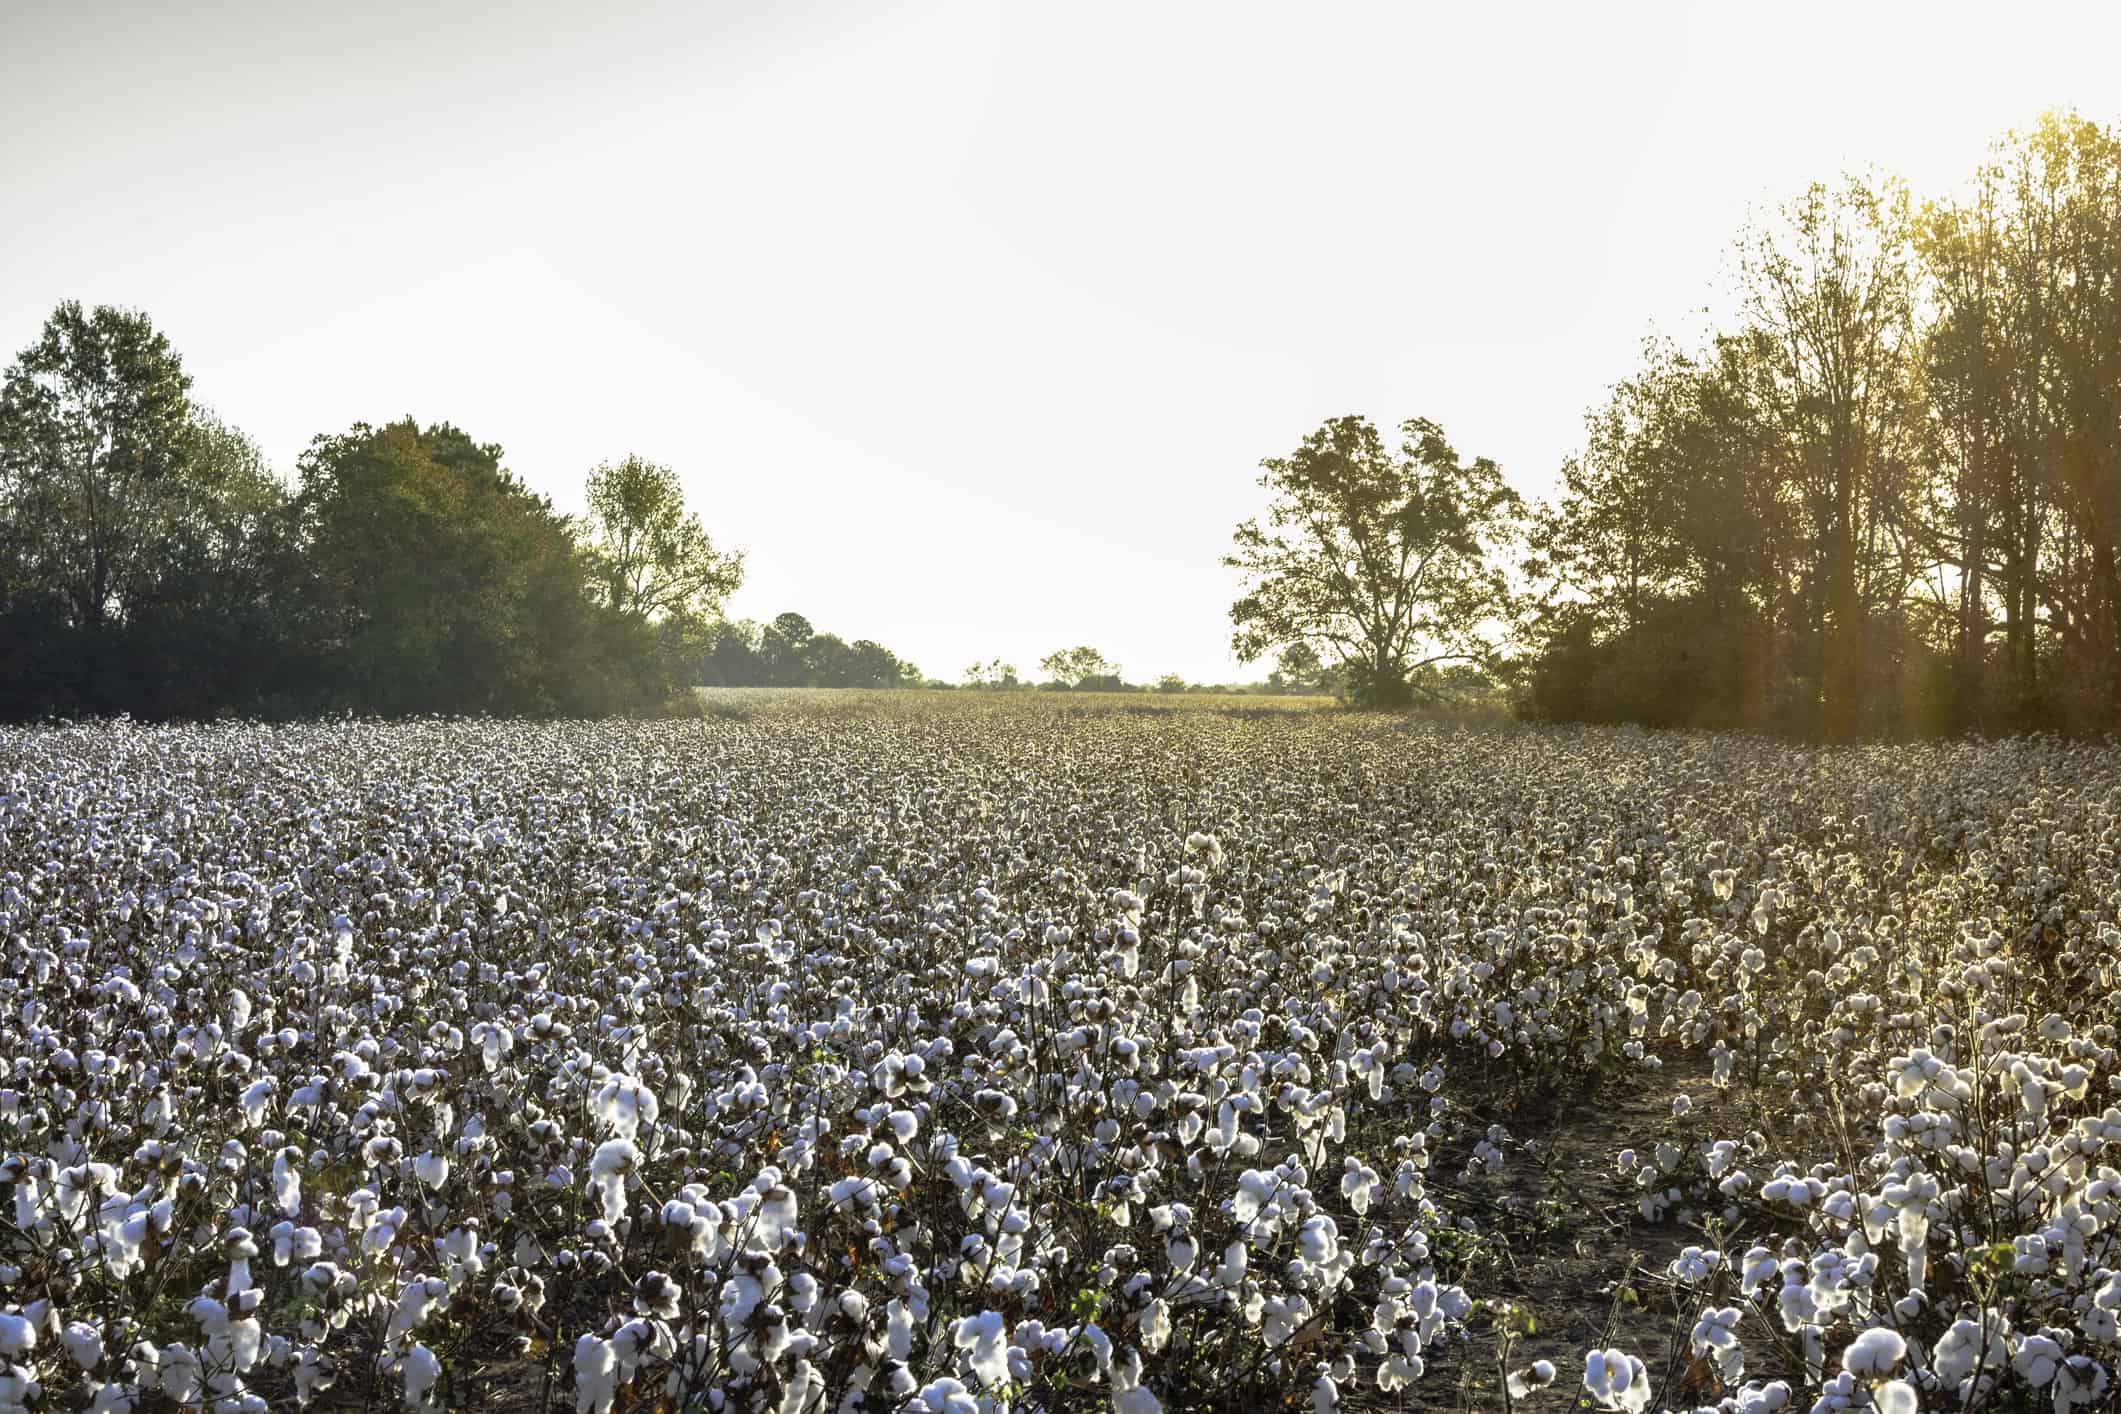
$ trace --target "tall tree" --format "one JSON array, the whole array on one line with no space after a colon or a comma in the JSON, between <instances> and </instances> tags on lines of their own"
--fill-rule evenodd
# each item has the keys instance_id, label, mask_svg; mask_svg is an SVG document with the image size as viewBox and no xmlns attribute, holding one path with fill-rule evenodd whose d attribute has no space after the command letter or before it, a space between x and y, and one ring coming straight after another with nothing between
<instances>
[{"instance_id":1,"label":"tall tree","mask_svg":"<svg viewBox=\"0 0 2121 1414\"><path fill-rule=\"evenodd\" d=\"M636 620L600 621L590 582L591 567L562 517L503 467L499 446L480 444L447 423L423 428L409 419L380 428L358 425L345 435L318 438L300 462L302 507L321 641L337 694L350 704L383 711L593 712L656 698L668 685L627 679L630 669L654 661Z\"/></svg>"},{"instance_id":2,"label":"tall tree","mask_svg":"<svg viewBox=\"0 0 2121 1414\"><path fill-rule=\"evenodd\" d=\"M62 595L76 627L93 631L124 616L135 593L157 565L156 546L171 508L180 501L188 444L190 382L174 349L143 314L101 306L88 313L75 301L57 307L36 343L22 353L0 387L0 502L5 505L17 576Z\"/></svg>"},{"instance_id":3,"label":"tall tree","mask_svg":"<svg viewBox=\"0 0 2121 1414\"><path fill-rule=\"evenodd\" d=\"M1041 660L1040 667L1054 685L1068 689L1115 689L1121 680L1119 666L1107 659L1101 651L1086 645L1054 651Z\"/></svg>"},{"instance_id":4,"label":"tall tree","mask_svg":"<svg viewBox=\"0 0 2121 1414\"><path fill-rule=\"evenodd\" d=\"M1926 204L1914 232L1925 267L1934 314L1922 332L1921 369L1931 444L1927 460L1931 471L1910 502L1910 520L1926 549L1925 590L1935 574L1937 603L1949 617L1949 651L1952 668L1951 722L1961 729L1982 720L1992 593L1999 588L2014 611L2025 603L2011 585L2011 547L2018 537L2010 525L2016 498L2008 446L2011 356L2000 171L1986 163L1965 196Z\"/></svg>"},{"instance_id":5,"label":"tall tree","mask_svg":"<svg viewBox=\"0 0 2121 1414\"><path fill-rule=\"evenodd\" d=\"M590 473L586 488L589 540L606 603L617 612L648 619L713 617L742 581L742 554L717 550L695 513L688 511L682 484L673 469L631 455L620 462L601 464Z\"/></svg>"},{"instance_id":6,"label":"tall tree","mask_svg":"<svg viewBox=\"0 0 2121 1414\"><path fill-rule=\"evenodd\" d=\"M2009 270L2024 333L2017 340L2016 459L2026 468L2020 478L2050 512L2022 553L2035 609L2025 616L2028 639L2045 627L2056 659L2059 706L2071 726L2111 725L2121 713L2121 131L2071 115L2049 114L2033 131L2013 139L2010 167L2014 213Z\"/></svg>"},{"instance_id":7,"label":"tall tree","mask_svg":"<svg viewBox=\"0 0 2121 1414\"><path fill-rule=\"evenodd\" d=\"M1809 529L1804 594L1819 651L1822 724L1828 739L1848 739L1860 730L1872 614L1899 601L1913 572L1901 536L1903 497L1918 426L1911 399L1915 281L1905 188L1896 181L1850 181L1835 189L1816 183L1782 211L1779 222L1749 234L1741 245L1746 328L1734 343L1746 356L1747 390L1773 456L1772 476L1794 490Z\"/></svg>"},{"instance_id":8,"label":"tall tree","mask_svg":"<svg viewBox=\"0 0 2121 1414\"><path fill-rule=\"evenodd\" d=\"M1560 499L1533 509L1527 534L1528 572L1543 594L1550 613L1560 604L1581 605L1600 617L1602 626L1622 633L1638 625L1653 602L1685 585L1696 565L1685 513L1696 469L1689 463L1690 440L1698 431L1700 370L1667 342L1646 343L1643 370L1614 387L1606 403L1585 417L1585 448L1562 464Z\"/></svg>"},{"instance_id":9,"label":"tall tree","mask_svg":"<svg viewBox=\"0 0 2121 1414\"><path fill-rule=\"evenodd\" d=\"M1359 699L1374 705L1400 705L1415 696L1418 670L1449 663L1488 664L1496 654L1495 627L1509 612L1512 597L1500 551L1517 536L1524 504L1487 457L1462 464L1438 425L1423 418L1406 421L1394 451L1364 417L1341 417L1321 425L1289 456L1264 460L1261 484L1272 495L1264 521L1248 519L1235 531L1235 549L1223 562L1243 575L1245 593L1231 608L1234 650L1247 663L1288 644L1305 643L1333 656L1349 675Z\"/></svg>"}]
</instances>

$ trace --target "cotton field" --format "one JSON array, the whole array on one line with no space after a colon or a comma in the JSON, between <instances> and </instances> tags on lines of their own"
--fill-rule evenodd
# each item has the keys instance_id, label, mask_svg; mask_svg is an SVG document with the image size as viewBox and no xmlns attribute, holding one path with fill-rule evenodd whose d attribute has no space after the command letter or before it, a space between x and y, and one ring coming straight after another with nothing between
<instances>
[{"instance_id":1,"label":"cotton field","mask_svg":"<svg viewBox=\"0 0 2121 1414\"><path fill-rule=\"evenodd\" d=\"M2121 1347L2120 753L2042 741L1816 751L1742 738L1435 725L1255 705L903 693L718 697L701 720L599 725L461 721L151 728L122 724L0 731L0 1055L0 1408L927 1411L1350 1409L1846 1410L2110 1410Z\"/></svg>"}]
</instances>

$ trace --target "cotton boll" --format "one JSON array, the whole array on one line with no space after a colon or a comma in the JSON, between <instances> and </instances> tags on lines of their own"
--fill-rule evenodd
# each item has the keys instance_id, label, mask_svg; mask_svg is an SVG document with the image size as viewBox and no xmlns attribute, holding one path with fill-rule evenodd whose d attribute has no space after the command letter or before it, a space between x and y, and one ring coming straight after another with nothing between
<instances>
[{"instance_id":1,"label":"cotton boll","mask_svg":"<svg viewBox=\"0 0 2121 1414\"><path fill-rule=\"evenodd\" d=\"M1964 1317L1957 1320L1938 1340L1932 1354L1932 1367L1940 1378L1955 1385L1972 1377L1977 1369L1999 1369L2008 1361L2007 1341L2008 1323L1999 1314L1990 1312L1980 1321Z\"/></svg>"},{"instance_id":2,"label":"cotton boll","mask_svg":"<svg viewBox=\"0 0 2121 1414\"><path fill-rule=\"evenodd\" d=\"M953 1345L965 1353L971 1371L984 1387L996 1387L1009 1382L1005 1323L1000 1314L990 1310L960 1320L952 1330Z\"/></svg>"},{"instance_id":3,"label":"cotton boll","mask_svg":"<svg viewBox=\"0 0 2121 1414\"><path fill-rule=\"evenodd\" d=\"M1736 1333L1742 1314L1738 1307L1704 1309L1690 1336L1690 1348L1695 1358L1707 1361L1716 1368L1719 1378L1727 1385L1735 1385L1743 1376L1745 1365L1743 1347Z\"/></svg>"},{"instance_id":4,"label":"cotton boll","mask_svg":"<svg viewBox=\"0 0 2121 1414\"><path fill-rule=\"evenodd\" d=\"M1509 1393L1513 1399L1525 1399L1538 1390L1551 1386L1557 1377L1557 1370L1551 1361L1540 1359L1533 1362L1528 1366L1512 1371L1507 1378Z\"/></svg>"},{"instance_id":5,"label":"cotton boll","mask_svg":"<svg viewBox=\"0 0 2121 1414\"><path fill-rule=\"evenodd\" d=\"M610 1414L616 1399L618 1380L618 1363L617 1352L612 1342L586 1332L578 1340L575 1347L573 1366L576 1388L576 1414Z\"/></svg>"},{"instance_id":6,"label":"cotton boll","mask_svg":"<svg viewBox=\"0 0 2121 1414\"><path fill-rule=\"evenodd\" d=\"M1891 1374L1905 1357L1907 1350L1906 1340L1895 1331L1882 1327L1874 1327L1860 1333L1842 1352L1842 1368L1852 1375L1865 1379L1877 1379Z\"/></svg>"},{"instance_id":7,"label":"cotton boll","mask_svg":"<svg viewBox=\"0 0 2121 1414\"><path fill-rule=\"evenodd\" d=\"M2012 1368L2033 1388L2044 1388L2054 1381L2062 1365L2065 1353L2062 1346L2053 1338L2043 1333L2024 1336L2012 1356Z\"/></svg>"},{"instance_id":8,"label":"cotton boll","mask_svg":"<svg viewBox=\"0 0 2121 1414\"><path fill-rule=\"evenodd\" d=\"M441 1364L435 1353L424 1344L414 1343L402 1358L400 1370L404 1405L408 1411L423 1411L440 1407L431 1397L441 1374Z\"/></svg>"},{"instance_id":9,"label":"cotton boll","mask_svg":"<svg viewBox=\"0 0 2121 1414\"><path fill-rule=\"evenodd\" d=\"M1641 1360L1617 1349L1591 1350L1587 1355L1584 1387L1598 1408L1630 1414L1643 1414L1651 1395L1646 1368Z\"/></svg>"},{"instance_id":10,"label":"cotton boll","mask_svg":"<svg viewBox=\"0 0 2121 1414\"><path fill-rule=\"evenodd\" d=\"M953 1378L945 1377L933 1381L923 1387L906 1407L910 1414L979 1414L980 1406L978 1399L959 1381Z\"/></svg>"},{"instance_id":11,"label":"cotton boll","mask_svg":"<svg viewBox=\"0 0 2121 1414\"><path fill-rule=\"evenodd\" d=\"M72 1322L60 1333L60 1344L70 1360L83 1371L93 1370L102 1360L104 1353L104 1343L101 1331L85 1322ZM0 1342L4 1342L4 1334L0 1334Z\"/></svg>"},{"instance_id":12,"label":"cotton boll","mask_svg":"<svg viewBox=\"0 0 2121 1414\"><path fill-rule=\"evenodd\" d=\"M386 1329L385 1343L418 1330L448 1292L447 1283L440 1278L415 1278L404 1285Z\"/></svg>"}]
</instances>

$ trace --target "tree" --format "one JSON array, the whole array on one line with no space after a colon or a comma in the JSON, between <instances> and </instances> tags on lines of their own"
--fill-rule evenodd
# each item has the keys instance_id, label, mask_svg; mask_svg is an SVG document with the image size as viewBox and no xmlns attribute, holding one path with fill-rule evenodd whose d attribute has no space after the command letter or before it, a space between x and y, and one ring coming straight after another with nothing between
<instances>
[{"instance_id":1,"label":"tree","mask_svg":"<svg viewBox=\"0 0 2121 1414\"><path fill-rule=\"evenodd\" d=\"M1688 491L1700 474L1688 457L1698 409L1696 365L1665 343L1649 341L1643 371L1615 386L1605 404L1585 417L1585 448L1563 462L1561 500L1534 508L1528 531L1527 576L1541 588L1545 612L1563 603L1588 605L1603 625L1623 631L1637 623L1656 600L1677 589L1693 567L1685 519Z\"/></svg>"},{"instance_id":2,"label":"tree","mask_svg":"<svg viewBox=\"0 0 2121 1414\"><path fill-rule=\"evenodd\" d=\"M1278 656L1276 666L1267 679L1267 685L1275 690L1300 694L1324 692L1328 687L1329 671L1315 648L1309 642L1299 641L1284 647Z\"/></svg>"},{"instance_id":3,"label":"tree","mask_svg":"<svg viewBox=\"0 0 2121 1414\"><path fill-rule=\"evenodd\" d=\"M1119 668L1096 649L1084 645L1052 652L1041 660L1040 667L1052 685L1066 690L1114 690L1120 685Z\"/></svg>"},{"instance_id":4,"label":"tree","mask_svg":"<svg viewBox=\"0 0 2121 1414\"><path fill-rule=\"evenodd\" d=\"M358 425L345 435L318 438L302 459L300 497L316 610L316 640L332 697L349 705L386 712L455 711L590 714L621 708L658 706L679 685L663 676L669 658L657 650L651 624L598 602L591 561L575 540L568 522L501 465L502 451L444 423L422 428L409 419L380 428Z\"/></svg>"},{"instance_id":5,"label":"tree","mask_svg":"<svg viewBox=\"0 0 2121 1414\"><path fill-rule=\"evenodd\" d=\"M184 494L168 502L156 533L152 572L139 576L130 595L112 662L127 709L145 717L204 717L231 710L284 712L300 710L312 673L305 659L302 585L306 572L299 525L287 487L269 468L258 446L246 435L195 404L186 429Z\"/></svg>"},{"instance_id":6,"label":"tree","mask_svg":"<svg viewBox=\"0 0 2121 1414\"><path fill-rule=\"evenodd\" d=\"M1747 395L1773 457L1769 475L1789 489L1804 529L1801 596L1807 632L1820 646L1817 676L1824 736L1846 741L1861 730L1874 614L1901 601L1915 570L1900 531L1918 424L1912 394L1915 281L1907 192L1897 181L1850 181L1835 189L1816 183L1783 210L1779 222L1741 241L1745 327L1734 343L1743 351Z\"/></svg>"},{"instance_id":7,"label":"tree","mask_svg":"<svg viewBox=\"0 0 2121 1414\"><path fill-rule=\"evenodd\" d=\"M1265 521L1247 520L1235 532L1235 549L1223 562L1242 574L1245 593L1232 607L1233 648L1243 662L1300 642L1332 656L1349 675L1355 697L1370 706L1404 705L1418 692L1417 670L1450 662L1487 665L1497 651L1489 636L1512 604L1500 550L1516 536L1523 503L1487 457L1462 465L1436 423L1418 418L1401 424L1402 444L1394 453L1365 418L1350 416L1325 422L1289 456L1264 460L1260 484L1272 494Z\"/></svg>"},{"instance_id":8,"label":"tree","mask_svg":"<svg viewBox=\"0 0 2121 1414\"><path fill-rule=\"evenodd\" d=\"M174 349L143 314L102 306L87 314L76 301L56 308L37 343L23 352L0 387L0 498L5 504L14 578L49 589L63 599L75 627L93 631L124 616L139 585L157 568L156 546L171 507L180 504L190 415L189 380Z\"/></svg>"},{"instance_id":9,"label":"tree","mask_svg":"<svg viewBox=\"0 0 2121 1414\"><path fill-rule=\"evenodd\" d=\"M1922 244L1940 317L1929 342L1929 386L1962 482L1981 499L1958 498L1932 547L1961 575L1967 658L1992 611L2002 618L2001 697L2014 724L2098 727L2121 717L2121 352L2121 133L2070 114L2047 114L2034 129L2000 142L1969 201L1932 209Z\"/></svg>"},{"instance_id":10,"label":"tree","mask_svg":"<svg viewBox=\"0 0 2121 1414\"><path fill-rule=\"evenodd\" d=\"M809 619L793 611L780 614L762 630L758 649L763 685L798 687L821 685L815 679L812 641L816 633Z\"/></svg>"},{"instance_id":11,"label":"tree","mask_svg":"<svg viewBox=\"0 0 2121 1414\"><path fill-rule=\"evenodd\" d=\"M742 553L716 549L696 514L688 512L682 485L674 470L632 455L620 462L601 464L590 473L586 488L588 539L605 603L615 611L647 619L713 617L742 581Z\"/></svg>"},{"instance_id":12,"label":"tree","mask_svg":"<svg viewBox=\"0 0 2121 1414\"><path fill-rule=\"evenodd\" d=\"M994 689L1014 689L1020 685L1018 671L1015 665L1007 663L997 657L983 663L977 662L967 667L961 677L967 687Z\"/></svg>"},{"instance_id":13,"label":"tree","mask_svg":"<svg viewBox=\"0 0 2121 1414\"><path fill-rule=\"evenodd\" d=\"M847 686L874 688L918 686L922 680L917 665L902 660L878 642L858 638L848 645L846 663Z\"/></svg>"},{"instance_id":14,"label":"tree","mask_svg":"<svg viewBox=\"0 0 2121 1414\"><path fill-rule=\"evenodd\" d=\"M701 681L705 686L763 686L764 672L760 651L764 631L756 622L724 620L710 628L703 653Z\"/></svg>"}]
</instances>

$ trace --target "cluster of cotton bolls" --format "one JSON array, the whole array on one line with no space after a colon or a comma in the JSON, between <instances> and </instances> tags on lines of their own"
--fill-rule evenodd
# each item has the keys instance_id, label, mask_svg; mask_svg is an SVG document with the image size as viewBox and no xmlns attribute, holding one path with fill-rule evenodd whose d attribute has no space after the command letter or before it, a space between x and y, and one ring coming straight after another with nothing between
<instances>
[{"instance_id":1,"label":"cluster of cotton bolls","mask_svg":"<svg viewBox=\"0 0 2121 1414\"><path fill-rule=\"evenodd\" d=\"M1610 1342L1581 1356L1581 1385L1543 1357L1506 1373L1510 1395L1623 1409L1946 1408L2024 1387L2066 1414L2106 1402L2118 1318L2113 1021L2121 802L2112 752L2038 744L1825 754L1732 739L1527 730L1476 734L1334 715L1072 714L1043 701L775 701L704 722L43 728L0 733L0 1213L0 1407L252 1409L353 1399L423 1411L541 1398L590 1414L641 1406L774 1411L1245 1408L1298 1396L1315 1409L1362 1408L1473 1367L1466 1185L1504 1181L1529 1128L1471 1119L1455 1097L1481 1076L1703 1077L1624 1161L1644 1220L1693 1232L1665 1278L1686 1296L1687 1388ZM1790 1125L1723 1125L1737 1094L1778 1094Z\"/></svg>"},{"instance_id":2,"label":"cluster of cotton bolls","mask_svg":"<svg viewBox=\"0 0 2121 1414\"><path fill-rule=\"evenodd\" d=\"M1691 1103L1675 1104L1671 1128L1619 1153L1645 1220L1678 1224L1709 1239L1671 1262L1668 1282L1691 1327L1694 1408L1929 1409L2111 1407L2121 1298L2121 1073L2115 1064L2121 958L2121 779L2112 750L2021 743L1831 757L1813 796L1852 807L1752 829L1745 846L1712 841L1710 896L1679 928L1689 950L1677 976L1702 994L1668 1012L1709 1063L1708 1085L1757 1116L1780 1104L1780 1135L1719 1132ZM1861 787L1841 774L1859 762L1878 779Z\"/></svg>"}]
</instances>

